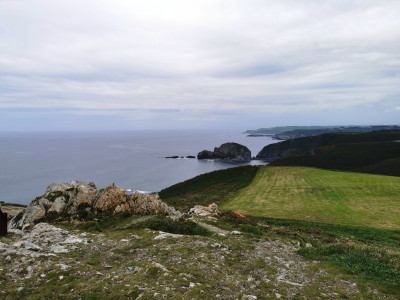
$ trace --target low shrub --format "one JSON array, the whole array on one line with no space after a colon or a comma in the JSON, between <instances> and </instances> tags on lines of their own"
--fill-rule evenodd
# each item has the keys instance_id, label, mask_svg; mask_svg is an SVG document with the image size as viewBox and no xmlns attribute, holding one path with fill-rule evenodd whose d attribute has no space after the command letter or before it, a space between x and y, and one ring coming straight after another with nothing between
<instances>
[{"instance_id":1,"label":"low shrub","mask_svg":"<svg viewBox=\"0 0 400 300\"><path fill-rule=\"evenodd\" d=\"M239 230L242 232L249 233L257 236L261 236L263 234L263 230L258 226L246 224L239 226Z\"/></svg>"},{"instance_id":2,"label":"low shrub","mask_svg":"<svg viewBox=\"0 0 400 300\"><path fill-rule=\"evenodd\" d=\"M208 230L193 222L189 220L185 219L174 220L170 218L163 216L159 216L131 225L134 229L142 229L146 228L157 231L161 231L175 234L194 235L198 235L207 236L211 234Z\"/></svg>"},{"instance_id":3,"label":"low shrub","mask_svg":"<svg viewBox=\"0 0 400 300\"><path fill-rule=\"evenodd\" d=\"M394 292L400 281L400 256L395 254L390 254L385 250L373 248L364 248L342 244L332 244L330 245L322 244L312 248L304 248L300 250L301 254L310 259L316 259L328 262L342 269L351 274L360 275L366 279L375 281L381 283L388 289ZM400 293L398 289L396 293Z\"/></svg>"}]
</instances>

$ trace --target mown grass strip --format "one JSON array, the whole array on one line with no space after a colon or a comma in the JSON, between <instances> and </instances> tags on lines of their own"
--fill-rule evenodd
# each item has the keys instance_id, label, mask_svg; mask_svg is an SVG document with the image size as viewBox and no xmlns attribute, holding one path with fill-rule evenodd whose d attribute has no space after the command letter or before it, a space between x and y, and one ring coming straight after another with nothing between
<instances>
[{"instance_id":1,"label":"mown grass strip","mask_svg":"<svg viewBox=\"0 0 400 300\"><path fill-rule=\"evenodd\" d=\"M348 225L400 230L400 178L398 177L326 170L303 167L260 167L253 181L221 204L220 208L229 210L240 211L247 215L265 217L298 220L311 221L323 223Z\"/></svg>"}]
</instances>

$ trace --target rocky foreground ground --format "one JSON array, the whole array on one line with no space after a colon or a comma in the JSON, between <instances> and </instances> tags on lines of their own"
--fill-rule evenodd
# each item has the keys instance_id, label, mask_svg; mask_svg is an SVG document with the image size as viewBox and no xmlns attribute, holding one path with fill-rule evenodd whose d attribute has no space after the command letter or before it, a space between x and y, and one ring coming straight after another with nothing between
<instances>
[{"instance_id":1,"label":"rocky foreground ground","mask_svg":"<svg viewBox=\"0 0 400 300\"><path fill-rule=\"evenodd\" d=\"M311 242L291 229L273 225L257 224L236 213L220 213L216 204L206 207L196 206L187 214L183 215L164 203L156 196L125 195L115 186L99 190L92 184L74 182L68 185L51 185L43 196L37 197L26 210L18 214L10 224L9 235L0 238L0 299L241 299L245 300L260 299L396 299L369 286L359 284L356 277L344 274L319 261L306 260L298 250L314 247ZM153 226L180 230L185 234L167 233Z\"/></svg>"},{"instance_id":2,"label":"rocky foreground ground","mask_svg":"<svg viewBox=\"0 0 400 300\"><path fill-rule=\"evenodd\" d=\"M307 261L296 252L302 247L312 247L312 245L280 234L278 228L269 228L270 234L260 236L219 228L212 222L196 217L197 221L213 231L211 236L193 236L172 234L146 229L132 229L130 224L137 222L141 219L124 220L117 228L100 232L88 232L63 225L54 226L46 223L39 223L29 232L14 230L0 242L0 299L7 299L361 299L360 289L357 284L346 276L327 269L318 261ZM390 299L390 297L372 289L369 294L373 299Z\"/></svg>"}]
</instances>

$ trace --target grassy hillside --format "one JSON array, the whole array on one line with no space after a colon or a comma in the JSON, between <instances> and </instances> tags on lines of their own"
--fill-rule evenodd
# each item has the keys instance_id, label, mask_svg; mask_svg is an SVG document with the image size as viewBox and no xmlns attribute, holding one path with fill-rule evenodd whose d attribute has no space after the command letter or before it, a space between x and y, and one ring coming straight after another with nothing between
<instances>
[{"instance_id":1,"label":"grassy hillside","mask_svg":"<svg viewBox=\"0 0 400 300\"><path fill-rule=\"evenodd\" d=\"M264 167L259 169L255 178L249 185L221 205L222 209L238 210L248 215L287 219L304 220L335 224L351 225L391 229L400 229L400 178L396 177L324 170L304 167Z\"/></svg>"},{"instance_id":2,"label":"grassy hillside","mask_svg":"<svg viewBox=\"0 0 400 300\"><path fill-rule=\"evenodd\" d=\"M206 205L213 203L219 203L227 199L252 182L258 170L258 167L252 166L241 167L233 168L211 172L206 174L200 175L191 179L164 189L159 192L160 197L169 204L184 212L186 212L192 207L197 204Z\"/></svg>"},{"instance_id":3,"label":"grassy hillside","mask_svg":"<svg viewBox=\"0 0 400 300\"><path fill-rule=\"evenodd\" d=\"M400 158L400 131L380 131L382 132L328 134L312 137L299 138L266 146L256 157L263 159L279 159L270 164L277 166L302 166L362 172L396 176L400 176L400 161L396 158Z\"/></svg>"},{"instance_id":4,"label":"grassy hillside","mask_svg":"<svg viewBox=\"0 0 400 300\"><path fill-rule=\"evenodd\" d=\"M288 157L271 163L271 165L280 166L304 166L329 169L346 170L369 173L396 176L400 176L400 162L398 159L400 155L400 142L376 142L374 143L358 143L340 144L332 146L315 149L313 153L309 155Z\"/></svg>"},{"instance_id":5,"label":"grassy hillside","mask_svg":"<svg viewBox=\"0 0 400 300\"><path fill-rule=\"evenodd\" d=\"M265 236L270 240L276 232L285 240L300 240L303 245L307 245L298 252L310 261L319 261L329 270L329 274L342 273L356 281L361 292L359 299L397 299L400 295L398 284L400 277L400 193L400 177L327 170L304 167L275 167L267 166L261 167L232 169L205 174L171 187L160 194L169 203L176 203L181 210L197 204L207 204L218 201L221 209L239 211L252 218L242 221L237 214L226 212L216 224L225 228L224 222L232 222L235 229L255 235L259 239ZM371 291L376 288L385 293L385 297ZM254 219L263 225L255 225ZM341 298L350 298L343 294Z\"/></svg>"}]
</instances>

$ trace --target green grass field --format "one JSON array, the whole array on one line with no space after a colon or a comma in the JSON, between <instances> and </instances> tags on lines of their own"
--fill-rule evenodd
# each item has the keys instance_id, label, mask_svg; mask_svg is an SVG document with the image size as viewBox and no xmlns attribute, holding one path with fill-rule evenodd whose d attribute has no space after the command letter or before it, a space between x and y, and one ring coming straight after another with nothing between
<instances>
[{"instance_id":1,"label":"green grass field","mask_svg":"<svg viewBox=\"0 0 400 300\"><path fill-rule=\"evenodd\" d=\"M183 212L187 212L188 208L196 204L208 205L213 202L218 203L221 210L239 211L267 227L252 226L253 223L236 225L235 229L260 235L265 229L268 236L275 232L285 238L298 239L312 244L312 248L302 248L300 252L306 259L322 261L333 273L337 272L350 275L362 287L363 293L359 299L379 299L368 292L369 287L376 288L398 298L400 294L398 287L400 276L400 177L319 169L308 167L266 166L262 167L242 167L208 173L170 187L160 193L161 198L168 203L174 205Z\"/></svg>"},{"instance_id":2,"label":"green grass field","mask_svg":"<svg viewBox=\"0 0 400 300\"><path fill-rule=\"evenodd\" d=\"M220 204L221 209L240 211L247 215L286 219L311 221L334 224L361 226L399 230L400 226L400 178L388 176L326 170L303 167L261 167L251 183Z\"/></svg>"}]
</instances>

